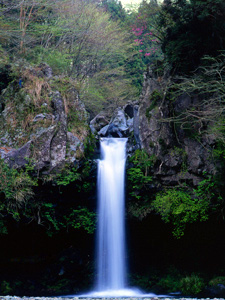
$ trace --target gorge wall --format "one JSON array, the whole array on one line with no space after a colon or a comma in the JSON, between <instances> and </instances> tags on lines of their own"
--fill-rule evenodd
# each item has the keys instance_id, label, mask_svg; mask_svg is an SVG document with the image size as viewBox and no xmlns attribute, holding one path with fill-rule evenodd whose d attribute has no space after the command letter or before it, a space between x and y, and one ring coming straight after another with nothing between
<instances>
[{"instance_id":1,"label":"gorge wall","mask_svg":"<svg viewBox=\"0 0 225 300\"><path fill-rule=\"evenodd\" d=\"M188 128L180 120L179 125L175 120L174 115L178 115L193 107L197 109L201 101L196 94L192 96L184 93L181 96L171 99L167 95L167 90L171 80L169 77L157 77L149 67L144 76L144 81L142 93L138 102L131 102L115 111L113 116L109 116L105 113L101 113L94 118L90 124L93 133L99 137L109 135L119 137L125 136L129 137L129 144L128 151L131 155L138 148L146 151L150 156L154 156L154 165L152 171L155 180L163 186L175 186L187 182L193 186L197 186L200 181L204 178L205 174L212 175L216 173L216 168L217 164L212 155L212 151L216 143L215 137L206 130L211 124L198 124L196 123L188 124Z\"/></svg>"}]
</instances>

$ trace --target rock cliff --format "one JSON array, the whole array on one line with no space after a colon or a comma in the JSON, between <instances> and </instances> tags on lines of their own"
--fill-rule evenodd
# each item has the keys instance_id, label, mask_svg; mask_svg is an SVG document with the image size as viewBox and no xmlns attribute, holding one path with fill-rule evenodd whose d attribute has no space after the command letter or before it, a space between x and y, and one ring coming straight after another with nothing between
<instances>
[{"instance_id":1,"label":"rock cliff","mask_svg":"<svg viewBox=\"0 0 225 300\"><path fill-rule=\"evenodd\" d=\"M1 105L0 118L0 151L1 157L12 167L22 167L29 162L33 163L36 170L47 173L62 167L66 162L70 164L75 163L76 159L82 156L85 140L89 132L87 120L89 116L79 98L79 94L73 81L67 78L53 76L51 68L44 63L37 67L24 66L19 70L17 65L17 74L14 80L2 91L0 101Z\"/></svg>"},{"instance_id":2,"label":"rock cliff","mask_svg":"<svg viewBox=\"0 0 225 300\"><path fill-rule=\"evenodd\" d=\"M153 72L149 69L145 76L142 94L140 98L139 109L139 135L141 148L145 149L150 155L153 155L157 158L154 166L154 175L162 184L169 185L176 185L185 182L195 186L201 181L205 174L214 174L216 170L212 155L212 150L215 144L215 140L212 135L208 134L206 129L202 134L199 125L192 124L189 130L185 129L182 124L178 124L173 120L173 116L184 112L187 108L191 109L193 106L197 107L200 101L196 95L192 97L184 93L180 96L170 100L166 93L170 84L170 78L164 78L155 76Z\"/></svg>"}]
</instances>

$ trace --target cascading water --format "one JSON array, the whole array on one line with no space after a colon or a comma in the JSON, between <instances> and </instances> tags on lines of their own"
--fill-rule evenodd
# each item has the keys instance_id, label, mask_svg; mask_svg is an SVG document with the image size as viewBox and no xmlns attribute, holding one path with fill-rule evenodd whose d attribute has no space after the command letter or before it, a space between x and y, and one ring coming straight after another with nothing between
<instances>
[{"instance_id":1,"label":"cascading water","mask_svg":"<svg viewBox=\"0 0 225 300\"><path fill-rule=\"evenodd\" d=\"M125 254L125 241L124 210L124 182L126 153L126 145L127 139L113 138L106 138L101 140L101 150L102 160L99 160L98 169L98 199L99 203L98 214L98 239L97 270L98 274L97 283L97 291L116 290L121 290L125 288L126 281L125 276L126 271Z\"/></svg>"},{"instance_id":2,"label":"cascading water","mask_svg":"<svg viewBox=\"0 0 225 300\"><path fill-rule=\"evenodd\" d=\"M157 295L153 294L144 294L139 290L135 288L128 288L126 280L125 238L124 203L125 188L124 185L126 154L126 138L102 138L100 142L101 144L101 159L98 164L98 210L97 247L97 281L95 290L87 294L79 296L86 297L145 297L143 296L153 297Z\"/></svg>"}]
</instances>

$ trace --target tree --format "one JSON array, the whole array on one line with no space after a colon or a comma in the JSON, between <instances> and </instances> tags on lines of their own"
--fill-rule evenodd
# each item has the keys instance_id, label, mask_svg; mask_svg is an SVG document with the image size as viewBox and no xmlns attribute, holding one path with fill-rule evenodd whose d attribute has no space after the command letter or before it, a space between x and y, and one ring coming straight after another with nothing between
<instances>
[{"instance_id":1,"label":"tree","mask_svg":"<svg viewBox=\"0 0 225 300\"><path fill-rule=\"evenodd\" d=\"M218 55L220 50L224 49L225 45L225 4L223 0L193 0L189 1L185 0L178 0L174 1L164 1L160 23L165 32L162 42L162 49L165 54L167 59L171 65L173 70L179 73L184 73L192 71L199 65L201 58L205 55L215 56Z\"/></svg>"},{"instance_id":2,"label":"tree","mask_svg":"<svg viewBox=\"0 0 225 300\"><path fill-rule=\"evenodd\" d=\"M103 7L103 9L111 15L111 19L115 21L119 21L124 22L127 18L128 16L126 12L121 3L121 1L115 0L103 0L101 3L101 7Z\"/></svg>"}]
</instances>

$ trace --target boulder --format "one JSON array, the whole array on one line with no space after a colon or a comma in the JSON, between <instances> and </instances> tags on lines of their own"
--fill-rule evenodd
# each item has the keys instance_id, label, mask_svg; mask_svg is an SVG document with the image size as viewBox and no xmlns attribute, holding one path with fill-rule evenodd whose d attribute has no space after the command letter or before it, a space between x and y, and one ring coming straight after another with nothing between
<instances>
[{"instance_id":1,"label":"boulder","mask_svg":"<svg viewBox=\"0 0 225 300\"><path fill-rule=\"evenodd\" d=\"M90 126L91 130L93 134L94 134L101 130L101 128L105 127L109 122L109 119L103 114L102 113L98 114L92 121L91 119Z\"/></svg>"}]
</instances>

